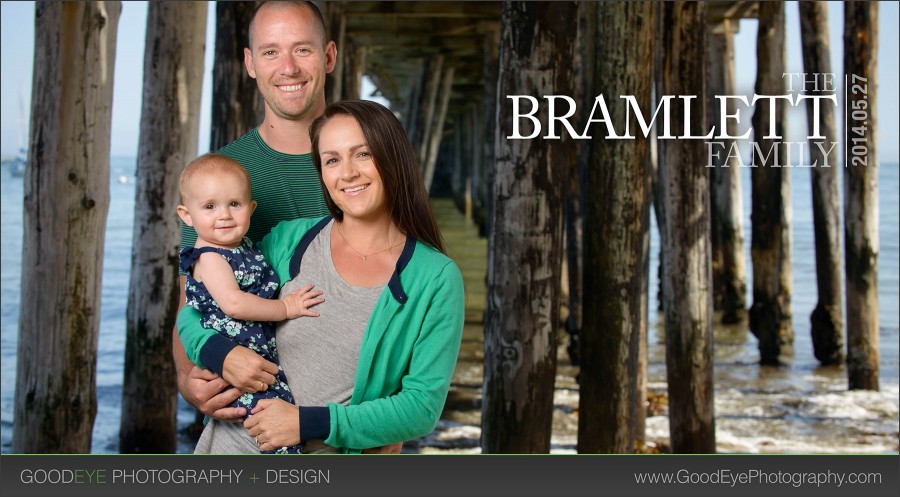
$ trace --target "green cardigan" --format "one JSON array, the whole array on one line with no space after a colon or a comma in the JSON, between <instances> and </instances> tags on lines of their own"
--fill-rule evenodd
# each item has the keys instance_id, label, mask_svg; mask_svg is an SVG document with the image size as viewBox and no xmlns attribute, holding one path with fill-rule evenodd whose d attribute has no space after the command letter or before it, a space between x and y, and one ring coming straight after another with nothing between
<instances>
[{"instance_id":1,"label":"green cardigan","mask_svg":"<svg viewBox=\"0 0 900 497\"><path fill-rule=\"evenodd\" d=\"M409 238L390 280L376 304L364 333L350 405L328 403L330 431L325 443L352 452L414 439L432 432L442 412L459 351L464 321L464 292L461 272L452 260L430 247ZM299 219L280 223L258 245L283 284L296 276L302 253L329 217L314 219ZM199 312L185 305L178 316L178 332L188 357L200 366L201 351L212 336L220 336L214 331L201 327Z\"/></svg>"}]
</instances>

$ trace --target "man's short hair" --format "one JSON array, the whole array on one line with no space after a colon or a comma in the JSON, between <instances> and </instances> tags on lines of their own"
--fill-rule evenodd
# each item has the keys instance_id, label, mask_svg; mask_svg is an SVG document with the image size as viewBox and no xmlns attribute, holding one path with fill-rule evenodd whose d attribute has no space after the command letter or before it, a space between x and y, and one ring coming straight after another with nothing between
<instances>
[{"instance_id":1,"label":"man's short hair","mask_svg":"<svg viewBox=\"0 0 900 497\"><path fill-rule=\"evenodd\" d=\"M303 5L309 8L314 14L322 30L324 38L322 43L327 43L330 39L328 35L328 30L324 19L323 8L320 1L313 0L307 1L268 0L264 0L257 5L251 17L248 28L248 46L253 44L251 43L253 29L252 28L258 13L266 4L288 4Z\"/></svg>"}]
</instances>

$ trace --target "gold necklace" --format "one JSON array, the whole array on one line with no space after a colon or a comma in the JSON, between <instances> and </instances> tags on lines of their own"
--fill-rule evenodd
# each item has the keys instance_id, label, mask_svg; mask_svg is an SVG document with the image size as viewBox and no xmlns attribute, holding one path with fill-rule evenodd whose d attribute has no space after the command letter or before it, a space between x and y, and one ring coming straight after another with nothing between
<instances>
[{"instance_id":1,"label":"gold necklace","mask_svg":"<svg viewBox=\"0 0 900 497\"><path fill-rule=\"evenodd\" d=\"M366 261L368 257L382 253L392 249L398 246L404 242L400 241L386 248L379 251L368 254L364 254L352 247L343 235L340 225L335 224L338 230L340 236L344 242L349 248L355 252L361 257L362 261Z\"/></svg>"}]
</instances>

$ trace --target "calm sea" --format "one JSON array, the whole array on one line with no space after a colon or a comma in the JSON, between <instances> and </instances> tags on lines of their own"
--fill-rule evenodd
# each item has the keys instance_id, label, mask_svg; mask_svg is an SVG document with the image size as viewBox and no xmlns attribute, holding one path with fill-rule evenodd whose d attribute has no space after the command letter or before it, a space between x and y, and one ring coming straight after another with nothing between
<instances>
[{"instance_id":1,"label":"calm sea","mask_svg":"<svg viewBox=\"0 0 900 497\"><path fill-rule=\"evenodd\" d=\"M716 327L717 437L721 451L746 452L833 452L836 439L847 439L847 427L864 425L871 438L861 438L856 446L838 445L837 451L896 452L898 418L898 330L900 326L900 273L898 232L900 228L898 164L882 164L879 182L880 207L879 306L881 333L881 393L847 393L843 368L820 368L812 355L809 334L808 316L816 301L814 250L809 173L806 169L792 169L793 235L793 309L796 338L793 356L787 357L789 365L782 368L758 368L755 340L742 329ZM95 422L92 453L117 453L125 338L125 316L129 278L135 189L134 178L135 158L114 157L111 166L111 201L106 235L97 380L98 414ZM22 207L23 181L2 170L2 296L2 379L0 383L0 440L3 454L10 451L12 440L22 239ZM652 358L663 356L658 328L659 315L651 311L651 355L650 388L664 376L664 365ZM746 239L749 271L749 169L743 170ZM648 419L648 437L667 435L664 416ZM179 427L184 427L193 420L193 411L179 398ZM655 269L658 241L654 232L651 241L652 265ZM191 452L191 442L183 438L179 443L179 452ZM764 394L771 406L762 407L756 394ZM650 309L656 309L655 290L651 291ZM441 425L438 429L453 433L454 426ZM744 415L728 415L729 409ZM654 269L652 285L656 286Z\"/></svg>"}]
</instances>

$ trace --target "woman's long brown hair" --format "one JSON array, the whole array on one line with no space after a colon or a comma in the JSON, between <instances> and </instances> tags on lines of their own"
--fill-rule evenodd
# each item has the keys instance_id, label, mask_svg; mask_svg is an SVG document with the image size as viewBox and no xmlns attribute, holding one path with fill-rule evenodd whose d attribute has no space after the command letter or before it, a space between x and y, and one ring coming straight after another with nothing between
<instances>
[{"instance_id":1,"label":"woman's long brown hair","mask_svg":"<svg viewBox=\"0 0 900 497\"><path fill-rule=\"evenodd\" d=\"M431 209L414 151L401 124L390 110L375 102L359 100L347 100L330 104L326 108L324 114L315 120L310 127L310 135L312 142L312 158L322 182L322 165L319 150L319 137L322 127L335 115L347 115L355 118L363 133L370 153L384 185L387 207L392 220L404 234L429 245L446 254L442 237ZM332 216L338 220L343 220L343 213L330 196L323 181L322 186L326 204Z\"/></svg>"}]
</instances>

